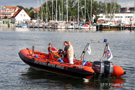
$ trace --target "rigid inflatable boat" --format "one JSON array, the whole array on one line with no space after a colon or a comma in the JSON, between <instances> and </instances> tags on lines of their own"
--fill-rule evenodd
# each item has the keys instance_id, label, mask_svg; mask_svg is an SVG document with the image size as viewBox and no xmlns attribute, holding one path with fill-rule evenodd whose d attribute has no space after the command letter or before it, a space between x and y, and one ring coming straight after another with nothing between
<instances>
[{"instance_id":1,"label":"rigid inflatable boat","mask_svg":"<svg viewBox=\"0 0 135 90\"><path fill-rule=\"evenodd\" d=\"M78 77L85 78L89 79L92 78L92 77L97 79L101 77L108 78L111 76L117 76L119 77L125 74L125 72L121 67L117 65L113 65L112 62L105 60L107 61L96 61L92 62L84 60L78 60L74 59L74 64L69 64L71 63L66 62L67 58L62 58L61 51L62 50L57 51L53 51L48 54L47 53L43 53L38 51L35 51L33 47L33 49L28 49L22 49L19 53L20 58L27 64L31 66L36 68L41 69L52 72L61 74L65 74L66 75Z\"/></svg>"},{"instance_id":2,"label":"rigid inflatable boat","mask_svg":"<svg viewBox=\"0 0 135 90\"><path fill-rule=\"evenodd\" d=\"M36 51L35 50L33 55L32 53L33 53L32 51L34 50L28 49L24 49L20 51L19 54L20 58L27 64L33 67L49 71L58 73L63 74L74 76L79 77L85 78L89 78L93 77L93 76L95 73L93 69L91 67L85 66L80 65L80 62L78 61L76 61L76 64L73 65L68 63L63 63L58 60L60 60L59 55L57 51L51 51L53 52L48 54ZM88 65L89 64L89 65L93 63L91 63L90 62L86 64ZM75 62L75 60L73 61Z\"/></svg>"}]
</instances>

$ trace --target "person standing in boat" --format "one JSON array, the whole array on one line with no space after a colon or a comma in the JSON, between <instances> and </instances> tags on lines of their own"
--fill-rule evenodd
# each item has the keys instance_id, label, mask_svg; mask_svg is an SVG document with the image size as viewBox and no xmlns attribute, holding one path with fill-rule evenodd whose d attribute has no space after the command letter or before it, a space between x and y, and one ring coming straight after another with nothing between
<instances>
[{"instance_id":1,"label":"person standing in boat","mask_svg":"<svg viewBox=\"0 0 135 90\"><path fill-rule=\"evenodd\" d=\"M64 44L65 48L64 46L64 57L67 57L67 53L69 46L67 41L65 41Z\"/></svg>"},{"instance_id":2,"label":"person standing in boat","mask_svg":"<svg viewBox=\"0 0 135 90\"><path fill-rule=\"evenodd\" d=\"M49 43L48 52L55 51L59 51L54 47L53 47L51 43Z\"/></svg>"},{"instance_id":3,"label":"person standing in boat","mask_svg":"<svg viewBox=\"0 0 135 90\"><path fill-rule=\"evenodd\" d=\"M68 56L67 58L67 53L69 46L67 41L65 41L64 44L65 48L64 46L64 52L63 53L64 57L64 61L65 63L69 63Z\"/></svg>"},{"instance_id":4,"label":"person standing in boat","mask_svg":"<svg viewBox=\"0 0 135 90\"><path fill-rule=\"evenodd\" d=\"M72 46L70 41L68 41L69 48L68 49L67 53L69 61L70 64L74 64L73 60L74 54L73 46Z\"/></svg>"}]
</instances>

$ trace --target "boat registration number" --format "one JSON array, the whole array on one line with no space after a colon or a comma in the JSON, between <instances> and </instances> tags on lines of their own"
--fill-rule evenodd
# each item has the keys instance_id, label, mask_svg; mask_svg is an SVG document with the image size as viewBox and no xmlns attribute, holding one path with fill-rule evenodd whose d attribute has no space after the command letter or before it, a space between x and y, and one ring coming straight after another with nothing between
<instances>
[{"instance_id":1,"label":"boat registration number","mask_svg":"<svg viewBox=\"0 0 135 90\"><path fill-rule=\"evenodd\" d=\"M52 67L60 69L65 69L65 66L63 66L52 64L43 62L35 61L33 62L36 64L40 64L40 65Z\"/></svg>"}]
</instances>

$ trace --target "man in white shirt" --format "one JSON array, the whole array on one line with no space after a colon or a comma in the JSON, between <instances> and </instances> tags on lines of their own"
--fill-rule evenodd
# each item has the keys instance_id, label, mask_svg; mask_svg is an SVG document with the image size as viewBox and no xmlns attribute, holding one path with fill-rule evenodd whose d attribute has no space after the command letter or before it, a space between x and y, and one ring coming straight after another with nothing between
<instances>
[{"instance_id":1,"label":"man in white shirt","mask_svg":"<svg viewBox=\"0 0 135 90\"><path fill-rule=\"evenodd\" d=\"M67 53L69 61L70 64L74 64L73 60L74 56L74 53L73 46L72 46L70 41L68 41L69 48L68 49Z\"/></svg>"}]
</instances>

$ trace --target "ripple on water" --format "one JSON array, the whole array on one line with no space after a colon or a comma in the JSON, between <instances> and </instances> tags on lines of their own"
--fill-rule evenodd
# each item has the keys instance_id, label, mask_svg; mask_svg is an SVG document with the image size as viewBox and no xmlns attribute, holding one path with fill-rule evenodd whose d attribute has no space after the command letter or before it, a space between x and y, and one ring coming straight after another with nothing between
<instances>
[{"instance_id":1,"label":"ripple on water","mask_svg":"<svg viewBox=\"0 0 135 90\"><path fill-rule=\"evenodd\" d=\"M33 89L38 90L36 89L42 90L46 90L50 89L54 90L54 89L58 90L62 89L63 90L69 89L78 90L86 89L86 90L90 89L97 90L101 89L103 90L108 89L112 90L116 89L121 90L125 89L126 90L134 90L135 88L134 84L135 74L135 69L134 65L135 61L134 57L135 49L135 33L125 32L127 31L105 32L98 32L92 33L90 32L86 33L83 31L75 30L73 31L57 32L46 30L44 31L36 29L37 30L33 30L26 32L17 32L14 30L16 32L8 31L0 32L0 89L5 90L35 90ZM111 61L115 64L118 65L122 66L122 67L126 72L126 74L121 77L111 77L108 79L104 79L102 78L98 80L91 79L86 84L83 79L65 76L66 75L62 75L40 71L33 69L32 69L22 61L21 60L18 55L18 52L22 49L27 48L31 48L34 44L36 50L44 52L47 52L48 44L49 42L54 41L71 41L74 48L74 51L77 58L80 59L81 52L83 51L84 47L90 40L99 41L103 41L104 38L107 38L109 42L110 48L114 57ZM86 54L86 55L85 59L89 61L99 60L101 57L103 53L104 45L100 44L101 45L95 44L91 44L91 47L92 51L91 55ZM63 42L53 42L53 46L57 48L62 48L63 46Z\"/></svg>"}]
</instances>

